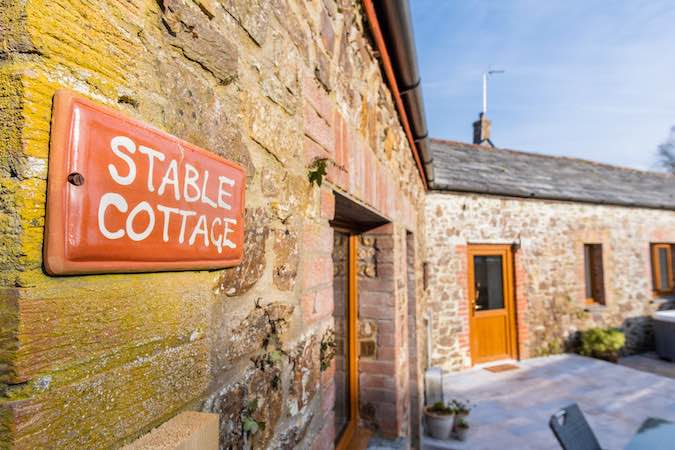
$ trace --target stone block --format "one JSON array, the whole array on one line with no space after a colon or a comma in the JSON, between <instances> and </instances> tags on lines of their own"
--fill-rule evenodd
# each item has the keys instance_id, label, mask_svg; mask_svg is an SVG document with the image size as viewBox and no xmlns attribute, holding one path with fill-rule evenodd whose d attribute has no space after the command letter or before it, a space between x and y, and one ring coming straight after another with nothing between
<instances>
[{"instance_id":1,"label":"stone block","mask_svg":"<svg viewBox=\"0 0 675 450\"><path fill-rule=\"evenodd\" d=\"M98 448L119 445L124 437L139 433L148 425L165 417L168 411L173 411L202 395L207 386L208 360L206 344L203 339L192 343L142 356L131 362L102 373L96 373L75 383L61 387L42 386L43 392L25 399L17 399L4 405L13 425L13 444L18 448ZM73 432L74 423L77 431Z\"/></svg>"},{"instance_id":2,"label":"stone block","mask_svg":"<svg viewBox=\"0 0 675 450\"><path fill-rule=\"evenodd\" d=\"M335 43L335 33L331 19L331 18L326 10L322 10L321 14L320 33L321 39L324 47L328 54L332 56L333 52Z\"/></svg>"},{"instance_id":3,"label":"stone block","mask_svg":"<svg viewBox=\"0 0 675 450\"><path fill-rule=\"evenodd\" d=\"M305 134L315 142L323 147L329 154L330 159L334 159L334 144L333 139L334 137L329 124L319 116L317 112L309 104L305 103L304 110L304 126Z\"/></svg>"},{"instance_id":4,"label":"stone block","mask_svg":"<svg viewBox=\"0 0 675 450\"><path fill-rule=\"evenodd\" d=\"M245 216L245 245L243 261L237 266L226 270L222 272L219 283L220 289L225 295L230 297L240 295L248 291L261 278L266 266L266 242L269 235L269 229L266 223L265 212L261 207L254 209L247 209Z\"/></svg>"},{"instance_id":5,"label":"stone block","mask_svg":"<svg viewBox=\"0 0 675 450\"><path fill-rule=\"evenodd\" d=\"M191 411L179 414L127 446L123 447L123 450L217 450L219 446L219 416L215 414Z\"/></svg>"},{"instance_id":6,"label":"stone block","mask_svg":"<svg viewBox=\"0 0 675 450\"><path fill-rule=\"evenodd\" d=\"M271 2L267 0L220 0L223 7L235 18L242 28L246 31L256 44L262 46L265 42L269 26L269 23Z\"/></svg>"},{"instance_id":7,"label":"stone block","mask_svg":"<svg viewBox=\"0 0 675 450\"><path fill-rule=\"evenodd\" d=\"M197 63L222 83L227 84L233 81L237 77L238 61L238 52L236 46L228 39L227 35L204 19L204 12L191 0L163 0L163 21L172 40L172 44L180 50L186 58Z\"/></svg>"}]
</instances>

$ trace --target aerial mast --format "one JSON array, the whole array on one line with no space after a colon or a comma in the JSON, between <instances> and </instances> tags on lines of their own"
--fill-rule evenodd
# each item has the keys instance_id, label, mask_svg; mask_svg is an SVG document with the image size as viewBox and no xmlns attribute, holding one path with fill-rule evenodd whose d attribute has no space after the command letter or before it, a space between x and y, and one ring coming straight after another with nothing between
<instances>
[{"instance_id":1,"label":"aerial mast","mask_svg":"<svg viewBox=\"0 0 675 450\"><path fill-rule=\"evenodd\" d=\"M488 70L483 73L483 101L482 114L484 117L487 113L487 106L488 84L488 79L491 75L496 74L500 74L506 72L503 70Z\"/></svg>"}]
</instances>

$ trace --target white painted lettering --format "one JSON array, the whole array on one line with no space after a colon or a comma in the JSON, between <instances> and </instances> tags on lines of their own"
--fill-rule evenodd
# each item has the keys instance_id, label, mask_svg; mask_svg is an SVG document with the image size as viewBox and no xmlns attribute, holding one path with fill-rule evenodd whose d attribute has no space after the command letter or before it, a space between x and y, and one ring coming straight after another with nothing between
<instances>
[{"instance_id":1,"label":"white painted lettering","mask_svg":"<svg viewBox=\"0 0 675 450\"><path fill-rule=\"evenodd\" d=\"M168 207L160 204L158 204L157 209L163 213L164 220L163 225L163 241L168 243L169 237L168 231L169 231L170 216L172 213L177 214L181 211L177 208Z\"/></svg>"},{"instance_id":2,"label":"white painted lettering","mask_svg":"<svg viewBox=\"0 0 675 450\"><path fill-rule=\"evenodd\" d=\"M227 218L223 218L224 226L223 232L222 239L223 240L222 245L232 249L234 249L237 247L236 244L228 239L228 235L235 231L228 226L231 224L236 225L237 221L235 219Z\"/></svg>"},{"instance_id":3,"label":"white painted lettering","mask_svg":"<svg viewBox=\"0 0 675 450\"><path fill-rule=\"evenodd\" d=\"M224 189L224 185L229 185L227 186L234 187L235 181L231 179L224 176L218 176L219 181L218 196L217 198L218 206L226 210L230 210L232 209L231 205L224 200L224 197L230 197L233 195Z\"/></svg>"},{"instance_id":4,"label":"white painted lettering","mask_svg":"<svg viewBox=\"0 0 675 450\"><path fill-rule=\"evenodd\" d=\"M186 202L195 202L199 200L201 195L197 182L199 178L199 173L195 167L188 163L185 163L185 168L184 189L183 194ZM190 195L189 190L190 187L197 193L194 195Z\"/></svg>"},{"instance_id":5,"label":"white painted lettering","mask_svg":"<svg viewBox=\"0 0 675 450\"><path fill-rule=\"evenodd\" d=\"M200 215L197 223L189 240L189 245L194 245L198 234L202 234L204 238L204 246L208 247L209 243L208 238L207 221L205 215Z\"/></svg>"},{"instance_id":6,"label":"white painted lettering","mask_svg":"<svg viewBox=\"0 0 675 450\"><path fill-rule=\"evenodd\" d=\"M154 160L157 159L161 161L164 161L166 157L163 153L148 147L142 146L142 144L139 148L139 152L146 155L148 159L147 187L149 192L154 192L153 176L154 172Z\"/></svg>"},{"instance_id":7,"label":"white painted lettering","mask_svg":"<svg viewBox=\"0 0 675 450\"><path fill-rule=\"evenodd\" d=\"M132 209L127 218L126 223L126 230L128 237L134 241L140 241L146 239L154 229L155 221L155 216L154 211L148 202L142 201L137 206ZM145 230L140 233L138 233L134 230L133 225L134 220L138 214L143 211L144 211L148 214L149 220Z\"/></svg>"},{"instance_id":8,"label":"white painted lettering","mask_svg":"<svg viewBox=\"0 0 675 450\"><path fill-rule=\"evenodd\" d=\"M112 164L108 164L108 169L111 176L115 182L121 185L129 185L134 181L136 174L136 166L134 161L131 157L120 150L120 146L124 148L131 154L135 153L136 149L135 143L129 138L125 136L117 136L112 138L110 143L113 153L124 161L128 165L129 173L125 176L121 176L116 167Z\"/></svg>"},{"instance_id":9,"label":"white painted lettering","mask_svg":"<svg viewBox=\"0 0 675 450\"><path fill-rule=\"evenodd\" d=\"M214 235L214 228L217 222L219 225L223 223L222 222L220 218L216 217L211 224L210 233L210 239L211 241L217 249L218 253L221 254L222 252L222 234L220 234L217 239Z\"/></svg>"},{"instance_id":10,"label":"white painted lettering","mask_svg":"<svg viewBox=\"0 0 675 450\"><path fill-rule=\"evenodd\" d=\"M105 224L105 215L107 208L111 205L117 208L120 212L125 213L128 209L128 205L125 199L120 194L114 193L105 193L101 198L98 211L98 222L99 230L104 237L111 240L122 238L124 235L124 230L120 229L116 231L110 231Z\"/></svg>"},{"instance_id":11,"label":"white painted lettering","mask_svg":"<svg viewBox=\"0 0 675 450\"><path fill-rule=\"evenodd\" d=\"M179 210L179 214L181 215L181 224L179 236L179 244L183 244L185 240L185 233L187 218L191 216L195 216L197 214L195 211L183 210Z\"/></svg>"},{"instance_id":12,"label":"white painted lettering","mask_svg":"<svg viewBox=\"0 0 675 450\"><path fill-rule=\"evenodd\" d=\"M174 190L174 196L176 201L180 201L180 194L178 178L178 166L177 161L172 159L158 189L158 195L164 195L165 190L167 185L172 185Z\"/></svg>"},{"instance_id":13,"label":"white painted lettering","mask_svg":"<svg viewBox=\"0 0 675 450\"><path fill-rule=\"evenodd\" d=\"M202 186L201 197L202 204L203 203L207 204L210 206L214 208L218 208L217 207L216 203L207 196L207 185L209 174L208 170L204 170L204 178Z\"/></svg>"}]
</instances>

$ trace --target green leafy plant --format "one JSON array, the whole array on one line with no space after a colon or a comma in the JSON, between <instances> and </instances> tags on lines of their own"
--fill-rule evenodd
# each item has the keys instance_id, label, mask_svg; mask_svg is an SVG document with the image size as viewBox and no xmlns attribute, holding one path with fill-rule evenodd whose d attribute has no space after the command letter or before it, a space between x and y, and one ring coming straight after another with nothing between
<instances>
[{"instance_id":1,"label":"green leafy plant","mask_svg":"<svg viewBox=\"0 0 675 450\"><path fill-rule=\"evenodd\" d=\"M468 415L474 406L468 401L462 401L457 399L453 399L449 404L450 408L452 409L455 414L462 415Z\"/></svg>"},{"instance_id":2,"label":"green leafy plant","mask_svg":"<svg viewBox=\"0 0 675 450\"><path fill-rule=\"evenodd\" d=\"M428 410L433 413L443 415L452 415L454 412L452 408L444 403L440 401L438 401L433 404Z\"/></svg>"},{"instance_id":3,"label":"green leafy plant","mask_svg":"<svg viewBox=\"0 0 675 450\"><path fill-rule=\"evenodd\" d=\"M470 426L468 422L464 419L459 419L456 424L456 427L459 429L466 429L470 428Z\"/></svg>"},{"instance_id":4,"label":"green leafy plant","mask_svg":"<svg viewBox=\"0 0 675 450\"><path fill-rule=\"evenodd\" d=\"M256 421L252 416L258 408L257 399L252 400L248 402L248 403L242 414L242 424L243 432L248 435L253 434L260 430L265 428L265 423Z\"/></svg>"},{"instance_id":5,"label":"green leafy plant","mask_svg":"<svg viewBox=\"0 0 675 450\"><path fill-rule=\"evenodd\" d=\"M315 184L320 187L322 185L323 179L327 173L327 168L331 160L327 158L315 158L309 167L308 178L311 185Z\"/></svg>"},{"instance_id":6,"label":"green leafy plant","mask_svg":"<svg viewBox=\"0 0 675 450\"><path fill-rule=\"evenodd\" d=\"M625 335L621 330L614 328L593 328L588 330L580 332L580 344L578 349L578 353L584 356L588 356L609 361L616 362L618 359L619 352L625 344Z\"/></svg>"},{"instance_id":7,"label":"green leafy plant","mask_svg":"<svg viewBox=\"0 0 675 450\"><path fill-rule=\"evenodd\" d=\"M545 343L534 352L535 356L548 356L563 353L563 347L558 340L552 340L552 341Z\"/></svg>"}]
</instances>

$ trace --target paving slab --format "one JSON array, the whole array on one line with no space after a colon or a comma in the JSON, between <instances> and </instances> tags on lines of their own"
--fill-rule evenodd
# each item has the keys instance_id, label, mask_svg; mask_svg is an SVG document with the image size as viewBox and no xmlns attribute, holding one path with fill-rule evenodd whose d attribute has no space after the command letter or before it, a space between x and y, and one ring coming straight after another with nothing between
<instances>
[{"instance_id":1,"label":"paving slab","mask_svg":"<svg viewBox=\"0 0 675 450\"><path fill-rule=\"evenodd\" d=\"M646 353L620 358L619 364L639 370L648 372L664 376L675 379L675 363L668 361L659 358L657 354L653 352Z\"/></svg>"},{"instance_id":2,"label":"paving slab","mask_svg":"<svg viewBox=\"0 0 675 450\"><path fill-rule=\"evenodd\" d=\"M437 441L425 436L423 450L449 449L464 450L534 450L561 449L548 427L548 419L558 409L574 402L579 404L604 449L620 450L628 443L646 417L658 417L675 422L675 379L669 378L624 366L570 354L523 360L517 370L495 373L478 368L443 376L443 390L446 401L455 398L467 400L476 405L469 418L471 428L467 442Z\"/></svg>"}]
</instances>

